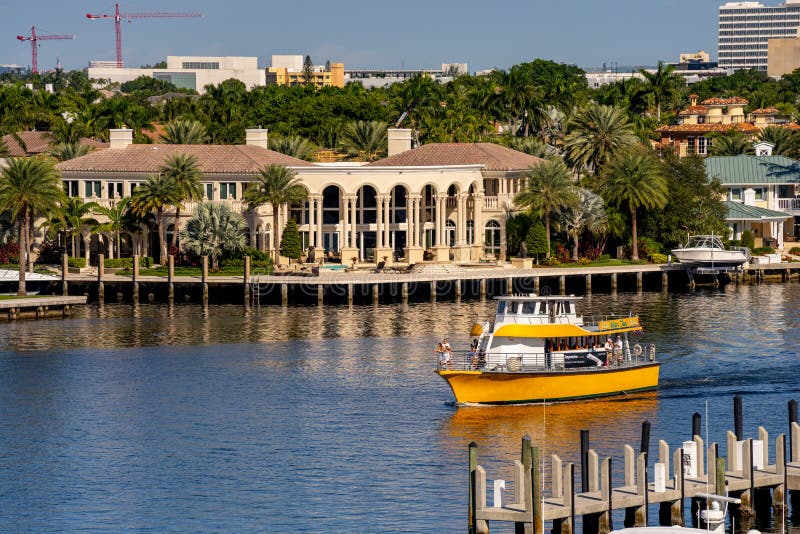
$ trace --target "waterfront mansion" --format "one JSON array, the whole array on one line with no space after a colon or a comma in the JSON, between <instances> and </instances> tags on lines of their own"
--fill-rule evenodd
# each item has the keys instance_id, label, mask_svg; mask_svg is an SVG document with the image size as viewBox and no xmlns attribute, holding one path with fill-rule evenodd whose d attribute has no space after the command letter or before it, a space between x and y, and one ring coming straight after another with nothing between
<instances>
[{"instance_id":1,"label":"waterfront mansion","mask_svg":"<svg viewBox=\"0 0 800 534\"><path fill-rule=\"evenodd\" d=\"M147 176L156 174L169 155L184 153L196 157L203 174L201 181L205 201L224 202L246 217L249 246L274 253L282 230L289 218L297 221L304 249L314 245L318 254L350 264L354 258L363 261L393 260L414 263L424 260L464 262L496 257L505 260L505 220L516 211L512 200L524 185L523 172L540 163L541 159L492 143L435 143L412 148L411 129L389 129L388 157L375 162L309 163L268 149L267 129L246 130L246 145L197 145L133 144L129 128L110 131L110 147L58 164L68 195L108 206L129 195ZM265 205L251 211L242 199L245 191L253 182L260 168L272 163L292 168L309 195L303 203L278 207L278 228L273 228L272 206ZM141 231L124 235L118 255L144 254L157 255L159 234L151 227L142 226ZM95 234L85 230L80 241L81 254L88 258L97 252L114 257L111 235ZM181 212L181 227L190 218L195 204L186 202ZM165 217L167 240L175 230L174 211Z\"/></svg>"}]
</instances>

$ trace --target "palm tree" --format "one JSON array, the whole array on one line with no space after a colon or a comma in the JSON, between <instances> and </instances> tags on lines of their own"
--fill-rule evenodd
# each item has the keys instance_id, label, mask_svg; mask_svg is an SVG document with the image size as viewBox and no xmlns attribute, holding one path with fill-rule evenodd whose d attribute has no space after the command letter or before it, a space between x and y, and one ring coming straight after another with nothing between
<instances>
[{"instance_id":1,"label":"palm tree","mask_svg":"<svg viewBox=\"0 0 800 534\"><path fill-rule=\"evenodd\" d=\"M212 261L213 269L219 269L218 262L223 252L234 252L241 251L245 246L245 235L246 223L243 217L230 209L227 205L216 203L202 203L197 206L192 217L180 233L181 241L184 249L199 256L209 256Z\"/></svg>"},{"instance_id":2,"label":"palm tree","mask_svg":"<svg viewBox=\"0 0 800 534\"><path fill-rule=\"evenodd\" d=\"M50 151L50 155L59 161L65 161L86 155L94 149L90 146L81 144L76 142L72 142L68 143L60 143L54 146Z\"/></svg>"},{"instance_id":3,"label":"palm tree","mask_svg":"<svg viewBox=\"0 0 800 534\"><path fill-rule=\"evenodd\" d=\"M278 251L280 240L280 233L278 227L278 209L283 204L303 201L307 196L307 191L299 182L294 171L282 165L269 165L260 169L255 182L244 192L244 199L252 210L264 204L270 204L272 208L273 224L274 248Z\"/></svg>"},{"instance_id":4,"label":"palm tree","mask_svg":"<svg viewBox=\"0 0 800 534\"><path fill-rule=\"evenodd\" d=\"M752 154L754 150L751 142L743 133L733 130L721 135L712 136L713 142L709 150L709 154L713 156L733 156L745 154Z\"/></svg>"},{"instance_id":5,"label":"palm tree","mask_svg":"<svg viewBox=\"0 0 800 534\"><path fill-rule=\"evenodd\" d=\"M559 157L558 150L554 147L543 142L537 138L533 137L514 137L511 141L509 147L513 149L524 153L542 158L555 158Z\"/></svg>"},{"instance_id":6,"label":"palm tree","mask_svg":"<svg viewBox=\"0 0 800 534\"><path fill-rule=\"evenodd\" d=\"M25 279L26 264L30 254L29 228L35 214L54 211L64 196L64 192L59 173L53 159L41 157L10 158L0 177L0 210L8 210L17 223L19 235L19 274L18 295L27 295Z\"/></svg>"},{"instance_id":7,"label":"palm tree","mask_svg":"<svg viewBox=\"0 0 800 534\"><path fill-rule=\"evenodd\" d=\"M545 160L541 164L526 171L523 176L527 181L527 187L516 195L515 204L526 208L544 219L547 236L547 247L546 258L550 258L551 217L553 213L573 205L576 201L575 188L568 168L560 160Z\"/></svg>"},{"instance_id":8,"label":"palm tree","mask_svg":"<svg viewBox=\"0 0 800 534\"><path fill-rule=\"evenodd\" d=\"M340 137L340 142L343 148L353 157L358 157L368 161L374 161L384 156L387 151L387 123L379 121L359 121L350 124Z\"/></svg>"},{"instance_id":9,"label":"palm tree","mask_svg":"<svg viewBox=\"0 0 800 534\"><path fill-rule=\"evenodd\" d=\"M75 197L67 197L61 204L60 208L49 221L51 233L55 232L64 234L65 238L69 239L71 243L71 256L76 257L77 255L76 237L80 234L83 229L92 229L98 222L90 216L99 205L93 202L85 203L81 198Z\"/></svg>"},{"instance_id":10,"label":"palm tree","mask_svg":"<svg viewBox=\"0 0 800 534\"><path fill-rule=\"evenodd\" d=\"M769 126L762 129L758 137L759 141L766 142L774 145L772 152L775 155L783 155L788 157L795 158L800 155L800 140L797 133L789 129L778 126Z\"/></svg>"},{"instance_id":11,"label":"palm tree","mask_svg":"<svg viewBox=\"0 0 800 534\"><path fill-rule=\"evenodd\" d=\"M172 144L204 144L208 142L208 135L205 128L202 123L196 120L190 120L178 118L165 124L165 132L159 136L165 143Z\"/></svg>"},{"instance_id":12,"label":"palm tree","mask_svg":"<svg viewBox=\"0 0 800 534\"><path fill-rule=\"evenodd\" d=\"M656 72L650 72L644 69L640 69L639 73L644 77L645 81L644 93L652 96L657 108L657 119L660 123L662 105L676 95L682 85L684 85L683 79L678 75L674 73L675 67L672 65L665 65L659 60Z\"/></svg>"},{"instance_id":13,"label":"palm tree","mask_svg":"<svg viewBox=\"0 0 800 534\"><path fill-rule=\"evenodd\" d=\"M122 231L126 229L126 217L129 211L130 197L126 197L108 207L97 205L93 208L94 214L106 217L106 222L96 224L93 230L96 233L110 233L112 237L113 245L116 249L116 257L120 257L121 252L120 241L120 235Z\"/></svg>"},{"instance_id":14,"label":"palm tree","mask_svg":"<svg viewBox=\"0 0 800 534\"><path fill-rule=\"evenodd\" d=\"M168 157L164 164L159 169L160 174L172 181L177 190L180 197L179 201L175 204L175 230L172 235L171 247L176 246L180 221L181 202L185 200L194 201L200 201L203 197L202 187L200 183L200 178L204 175L199 167L196 157L185 154L175 154Z\"/></svg>"},{"instance_id":15,"label":"palm tree","mask_svg":"<svg viewBox=\"0 0 800 534\"><path fill-rule=\"evenodd\" d=\"M155 210L160 245L159 256L159 264L166 260L167 250L164 233L165 228L164 219L165 207L178 205L182 199L181 192L172 179L160 173L159 175L147 177L146 181L136 188L131 198L131 211L136 215L143 217Z\"/></svg>"},{"instance_id":16,"label":"palm tree","mask_svg":"<svg viewBox=\"0 0 800 534\"><path fill-rule=\"evenodd\" d=\"M575 205L568 207L560 213L556 223L558 229L567 233L573 240L573 250L572 259L576 262L579 258L579 243L581 235L587 230L594 235L603 234L608 226L608 220L603 203L603 199L598 195L584 188L576 189L577 202Z\"/></svg>"},{"instance_id":17,"label":"palm tree","mask_svg":"<svg viewBox=\"0 0 800 534\"><path fill-rule=\"evenodd\" d=\"M638 260L637 213L638 208L650 209L663 207L667 201L667 181L663 173L661 164L653 154L646 147L620 152L608 165L604 170L601 180L601 188L604 198L610 203L619 207L626 207L631 215L632 227L632 260Z\"/></svg>"},{"instance_id":18,"label":"palm tree","mask_svg":"<svg viewBox=\"0 0 800 534\"><path fill-rule=\"evenodd\" d=\"M308 161L311 161L314 154L315 149L314 145L307 140L299 136L291 135L293 136L271 136L269 140L269 148L274 151L300 159Z\"/></svg>"},{"instance_id":19,"label":"palm tree","mask_svg":"<svg viewBox=\"0 0 800 534\"><path fill-rule=\"evenodd\" d=\"M574 115L568 126L568 132L564 140L564 146L567 160L575 170L579 171L585 168L592 169L597 176L601 171L603 166L616 151L634 145L638 142L633 127L629 122L624 111L618 107L600 105L592 103Z\"/></svg>"}]
</instances>

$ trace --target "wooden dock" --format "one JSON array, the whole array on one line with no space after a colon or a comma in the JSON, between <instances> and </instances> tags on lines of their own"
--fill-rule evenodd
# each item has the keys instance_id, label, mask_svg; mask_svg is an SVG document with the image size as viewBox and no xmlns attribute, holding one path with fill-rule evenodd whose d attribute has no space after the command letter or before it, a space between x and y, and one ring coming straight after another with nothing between
<instances>
[{"instance_id":1,"label":"wooden dock","mask_svg":"<svg viewBox=\"0 0 800 534\"><path fill-rule=\"evenodd\" d=\"M31 296L0 300L0 318L10 320L8 321L24 318L32 318L37 319L51 317L66 317L72 315L74 306L87 304L87 296L38 296Z\"/></svg>"},{"instance_id":2,"label":"wooden dock","mask_svg":"<svg viewBox=\"0 0 800 534\"><path fill-rule=\"evenodd\" d=\"M726 432L727 457L719 458L717 443L706 444L698 434L673 453L665 441L659 441L657 461L650 466L647 452L637 452L629 445L623 446L624 478L615 485L612 479L611 458L600 459L594 450L589 449L582 456L586 488L575 489L575 463L563 463L556 454L550 457L551 479L548 489L542 487L543 468L538 450L527 436L522 439L521 459L514 462L513 496L504 496L505 480L494 481L494 502L487 506L487 474L478 463L477 445L473 442L469 447L469 477L468 532L472 534L488 533L490 521L515 522L517 532L544 534L544 522L551 522L553 533L570 534L575 531L576 518L583 517L583 532L605 534L612 530L612 511L625 510L625 527L655 525L684 525L684 501L694 501L700 493L730 494L741 498L741 503L736 509L740 523L754 520L756 508L764 510L764 504L754 502L760 499L783 519L787 506L786 492L800 491L800 424L791 422L791 449L787 457L786 435L777 436L771 446L767 430L759 426L757 438L739 439L733 431ZM658 518L648 518L648 509L658 505ZM770 465L770 444L775 462Z\"/></svg>"}]
</instances>

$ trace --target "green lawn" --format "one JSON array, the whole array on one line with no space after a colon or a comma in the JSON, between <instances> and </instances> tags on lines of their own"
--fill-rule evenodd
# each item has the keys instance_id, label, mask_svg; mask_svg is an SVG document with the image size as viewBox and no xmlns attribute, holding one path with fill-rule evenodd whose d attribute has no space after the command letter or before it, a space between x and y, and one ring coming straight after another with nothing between
<instances>
[{"instance_id":1,"label":"green lawn","mask_svg":"<svg viewBox=\"0 0 800 534\"><path fill-rule=\"evenodd\" d=\"M0 300L8 300L23 299L47 298L50 295L28 295L24 296L10 295L0 295Z\"/></svg>"},{"instance_id":2,"label":"green lawn","mask_svg":"<svg viewBox=\"0 0 800 534\"><path fill-rule=\"evenodd\" d=\"M549 266L541 263L538 267L545 268L553 267L554 268L566 268L589 267L600 267L619 266L642 265L651 263L644 260L634 261L623 259L609 259L607 260L598 260L585 264L574 262L561 263L553 266Z\"/></svg>"},{"instance_id":3,"label":"green lawn","mask_svg":"<svg viewBox=\"0 0 800 534\"><path fill-rule=\"evenodd\" d=\"M244 276L244 271L243 267L223 267L218 270L209 269L209 276L224 276L228 277L235 276ZM176 267L174 269L174 276L186 276L201 277L203 270L199 267ZM139 272L140 276L153 276L168 277L168 267L149 268L142 268ZM271 269L260 267L253 267L251 270L251 275L264 275L271 274ZM121 276L132 276L132 269L124 269L116 273Z\"/></svg>"}]
</instances>

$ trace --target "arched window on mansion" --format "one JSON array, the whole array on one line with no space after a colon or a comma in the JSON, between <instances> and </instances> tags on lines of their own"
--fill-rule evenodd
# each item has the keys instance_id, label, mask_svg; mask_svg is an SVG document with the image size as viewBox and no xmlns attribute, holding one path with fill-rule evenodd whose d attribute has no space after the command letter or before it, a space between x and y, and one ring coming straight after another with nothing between
<instances>
[{"instance_id":1,"label":"arched window on mansion","mask_svg":"<svg viewBox=\"0 0 800 534\"><path fill-rule=\"evenodd\" d=\"M468 245L473 245L475 241L474 226L474 221L469 219L466 223L466 241Z\"/></svg>"},{"instance_id":2,"label":"arched window on mansion","mask_svg":"<svg viewBox=\"0 0 800 534\"><path fill-rule=\"evenodd\" d=\"M497 221L491 220L486 223L484 230L485 232L485 253L488 255L499 255L501 251L501 230L500 225Z\"/></svg>"},{"instance_id":3,"label":"arched window on mansion","mask_svg":"<svg viewBox=\"0 0 800 534\"><path fill-rule=\"evenodd\" d=\"M450 247L454 247L456 244L456 223L451 220L447 220L445 230L445 244Z\"/></svg>"}]
</instances>

